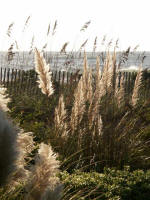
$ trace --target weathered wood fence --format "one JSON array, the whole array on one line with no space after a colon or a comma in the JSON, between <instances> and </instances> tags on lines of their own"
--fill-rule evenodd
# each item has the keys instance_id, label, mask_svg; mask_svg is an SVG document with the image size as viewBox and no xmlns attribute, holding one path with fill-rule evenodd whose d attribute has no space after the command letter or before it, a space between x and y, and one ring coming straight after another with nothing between
<instances>
[{"instance_id":1,"label":"weathered wood fence","mask_svg":"<svg viewBox=\"0 0 150 200\"><path fill-rule=\"evenodd\" d=\"M2 84L6 87L10 88L11 93L12 92L19 93L26 91L29 94L37 94L39 91L37 82L37 74L34 70L30 70L26 71L22 70L6 68L0 68L0 84ZM73 83L74 82L78 82L81 76L79 69L76 73L72 73L63 71L52 71L52 79L53 81L58 83L61 85L69 85ZM119 72L119 77L121 78L122 74L124 76L125 80L125 87L126 93L130 93L133 88L136 76L136 72ZM144 72L144 79L146 87L145 89L150 91L150 75L148 72Z\"/></svg>"},{"instance_id":2,"label":"weathered wood fence","mask_svg":"<svg viewBox=\"0 0 150 200\"><path fill-rule=\"evenodd\" d=\"M0 84L1 84L10 89L11 92L20 93L25 91L30 94L36 94L38 93L38 89L37 78L38 78L37 73L33 70L24 71L24 70L5 68L0 68ZM62 71L52 71L52 81L55 82L56 82L63 86L64 85L69 85L73 83L74 82L78 82L80 78L79 70L75 73L68 72Z\"/></svg>"}]
</instances>

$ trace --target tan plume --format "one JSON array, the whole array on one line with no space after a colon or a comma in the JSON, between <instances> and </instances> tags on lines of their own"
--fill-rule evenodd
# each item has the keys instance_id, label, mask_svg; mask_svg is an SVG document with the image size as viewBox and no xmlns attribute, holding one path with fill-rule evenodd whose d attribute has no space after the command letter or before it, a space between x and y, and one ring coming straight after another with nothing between
<instances>
[{"instance_id":1,"label":"tan plume","mask_svg":"<svg viewBox=\"0 0 150 200\"><path fill-rule=\"evenodd\" d=\"M51 75L50 68L48 64L46 64L46 62L42 54L35 48L35 69L38 74L38 79L40 80L36 81L39 83L39 88L41 88L42 93L46 94L48 96L52 95L54 92L54 90L52 86Z\"/></svg>"}]
</instances>

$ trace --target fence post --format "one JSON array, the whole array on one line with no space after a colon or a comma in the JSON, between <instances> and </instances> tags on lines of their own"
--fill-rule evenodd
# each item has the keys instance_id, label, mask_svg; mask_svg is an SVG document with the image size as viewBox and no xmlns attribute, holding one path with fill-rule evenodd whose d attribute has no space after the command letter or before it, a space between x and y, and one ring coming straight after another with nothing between
<instances>
[{"instance_id":1,"label":"fence post","mask_svg":"<svg viewBox=\"0 0 150 200\"><path fill-rule=\"evenodd\" d=\"M1 66L1 71L0 78L0 82L2 85L2 79L3 71Z\"/></svg>"},{"instance_id":2,"label":"fence post","mask_svg":"<svg viewBox=\"0 0 150 200\"><path fill-rule=\"evenodd\" d=\"M6 87L8 87L9 83L9 78L10 68L8 68L7 73L7 83Z\"/></svg>"},{"instance_id":3,"label":"fence post","mask_svg":"<svg viewBox=\"0 0 150 200\"><path fill-rule=\"evenodd\" d=\"M5 87L5 85L6 73L6 67L4 70L4 74L3 83Z\"/></svg>"}]
</instances>

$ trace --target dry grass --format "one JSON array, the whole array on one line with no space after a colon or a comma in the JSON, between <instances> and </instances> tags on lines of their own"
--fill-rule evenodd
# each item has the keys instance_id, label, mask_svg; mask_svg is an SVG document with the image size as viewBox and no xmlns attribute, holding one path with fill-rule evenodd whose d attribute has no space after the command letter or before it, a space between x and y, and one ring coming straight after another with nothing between
<instances>
[{"instance_id":1,"label":"dry grass","mask_svg":"<svg viewBox=\"0 0 150 200\"><path fill-rule=\"evenodd\" d=\"M65 107L64 98L62 94L59 99L58 105L55 109L55 120L54 118L55 126L56 130L58 130L58 134L62 136L63 137L67 137L67 123L65 121L67 116Z\"/></svg>"},{"instance_id":2,"label":"dry grass","mask_svg":"<svg viewBox=\"0 0 150 200\"><path fill-rule=\"evenodd\" d=\"M122 74L120 81L120 87L118 86L119 82L119 78L117 75L116 81L115 96L116 100L117 98L117 103L119 108L122 106L125 101L125 87L124 83L125 85L124 81L124 77Z\"/></svg>"},{"instance_id":3,"label":"dry grass","mask_svg":"<svg viewBox=\"0 0 150 200\"><path fill-rule=\"evenodd\" d=\"M74 132L78 127L78 125L81 121L83 117L83 115L85 111L85 100L83 90L83 79L82 76L75 91L74 96L74 104L72 108L71 119L70 123L72 131Z\"/></svg>"},{"instance_id":4,"label":"dry grass","mask_svg":"<svg viewBox=\"0 0 150 200\"><path fill-rule=\"evenodd\" d=\"M58 174L59 163L56 159L56 156L52 150L50 146L43 143L41 143L40 146L38 153L35 160L35 166L32 167L31 172L32 174L28 183L27 187L26 187L28 192L27 197L27 199L42 200L42 197L49 187L52 191L53 191L58 183L59 183L59 179L56 176L57 172Z\"/></svg>"},{"instance_id":5,"label":"dry grass","mask_svg":"<svg viewBox=\"0 0 150 200\"><path fill-rule=\"evenodd\" d=\"M46 62L42 54L36 49L35 50L35 69L38 74L38 78L39 88L41 88L42 93L46 94L48 97L52 95L54 91L53 86L52 88L51 74L50 69L48 64L46 64Z\"/></svg>"},{"instance_id":6,"label":"dry grass","mask_svg":"<svg viewBox=\"0 0 150 200\"><path fill-rule=\"evenodd\" d=\"M137 74L134 86L132 97L131 102L133 106L137 106L136 105L139 99L139 92L142 82L142 76L143 72L141 66Z\"/></svg>"}]
</instances>

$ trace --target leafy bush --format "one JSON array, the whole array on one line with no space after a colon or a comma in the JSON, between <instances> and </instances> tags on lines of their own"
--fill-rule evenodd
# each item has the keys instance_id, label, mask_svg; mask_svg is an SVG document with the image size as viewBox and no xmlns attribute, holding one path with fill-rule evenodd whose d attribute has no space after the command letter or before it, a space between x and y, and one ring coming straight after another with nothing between
<instances>
[{"instance_id":1,"label":"leafy bush","mask_svg":"<svg viewBox=\"0 0 150 200\"><path fill-rule=\"evenodd\" d=\"M71 175L66 172L62 172L61 174L61 178L65 186L64 191L64 195L63 200L68 199L77 200L75 199L84 200L98 199L101 200L150 200L150 170L149 170L145 172L142 170L138 170L131 172L129 171L129 167L125 167L124 170L118 170L106 168L104 169L104 173L102 174L94 172L88 173L83 172L79 171L76 171L72 174Z\"/></svg>"}]
</instances>

